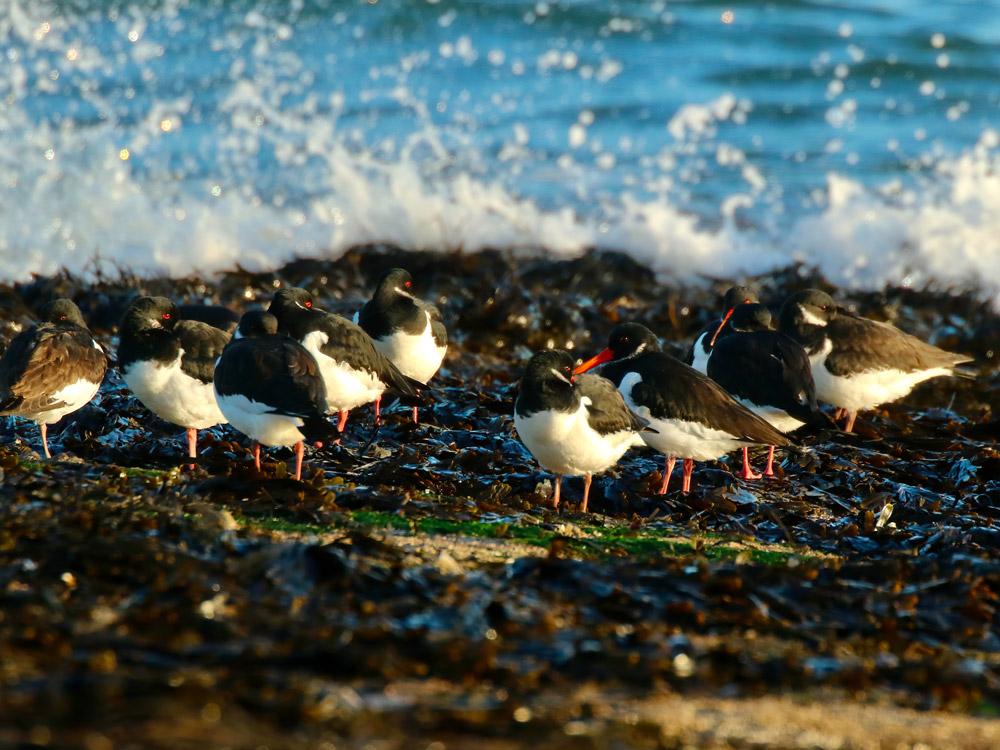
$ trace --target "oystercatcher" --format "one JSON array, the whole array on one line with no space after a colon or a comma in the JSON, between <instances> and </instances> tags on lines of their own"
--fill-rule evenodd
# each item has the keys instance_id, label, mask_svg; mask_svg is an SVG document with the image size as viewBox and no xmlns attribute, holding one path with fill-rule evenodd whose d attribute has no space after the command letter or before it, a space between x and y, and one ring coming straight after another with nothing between
<instances>
[{"instance_id":1,"label":"oystercatcher","mask_svg":"<svg viewBox=\"0 0 1000 750\"><path fill-rule=\"evenodd\" d=\"M573 373L583 372L606 362L601 374L616 384L629 408L648 421L656 432L640 433L646 444L666 455L666 466L659 494L665 494L677 456L684 459L683 493L689 492L694 460L714 460L729 452L750 444L790 445L789 441L767 422L736 401L711 379L660 350L659 341L651 331L640 324L629 323L616 326L611 332L607 349L576 368Z\"/></svg>"},{"instance_id":2,"label":"oystercatcher","mask_svg":"<svg viewBox=\"0 0 1000 750\"><path fill-rule=\"evenodd\" d=\"M762 305L745 304L737 306L727 326L736 334L718 338L708 360L707 374L734 397L781 432L787 434L820 417L809 359L801 345L786 335L770 329L770 315ZM742 478L757 479L762 475L753 473L749 463L748 447L744 445ZM771 445L765 475L773 476L773 459L775 446Z\"/></svg>"},{"instance_id":3,"label":"oystercatcher","mask_svg":"<svg viewBox=\"0 0 1000 750\"><path fill-rule=\"evenodd\" d=\"M698 335L690 351L685 359L685 363L702 373L706 372L708 359L717 338L723 331L726 324L736 307L743 304L758 303L760 299L754 290L746 286L733 286L725 294L723 300L723 317L706 325Z\"/></svg>"},{"instance_id":4,"label":"oystercatcher","mask_svg":"<svg viewBox=\"0 0 1000 750\"><path fill-rule=\"evenodd\" d=\"M338 431L343 432L349 410L373 401L376 403L376 425L379 417L379 404L383 393L388 390L397 394L404 403L415 405L420 403L417 390L425 385L402 374L397 367L376 348L371 338L361 327L342 317L316 308L312 295L307 290L299 288L286 288L277 292L268 310L278 319L280 329L302 344L316 359L326 387L327 413L338 412Z\"/></svg>"},{"instance_id":5,"label":"oystercatcher","mask_svg":"<svg viewBox=\"0 0 1000 750\"><path fill-rule=\"evenodd\" d=\"M212 384L215 363L230 338L230 334L200 321L179 319L177 306L169 299L162 297L139 297L127 308L120 325L120 341L118 351L118 363L126 383L138 400L158 417L187 429L189 456L194 459L197 454L197 430L227 422L217 404Z\"/></svg>"},{"instance_id":6,"label":"oystercatcher","mask_svg":"<svg viewBox=\"0 0 1000 750\"><path fill-rule=\"evenodd\" d=\"M846 414L845 432L852 431L858 411L870 409L906 396L917 384L934 377L951 375L974 377L969 373L954 368L973 359L969 357L949 352L924 342L890 325L874 321L840 310L829 295L819 290L809 289L792 294L783 304L779 317L779 329L802 345L809 356L818 399L838 408L838 417Z\"/></svg>"},{"instance_id":7,"label":"oystercatcher","mask_svg":"<svg viewBox=\"0 0 1000 750\"><path fill-rule=\"evenodd\" d=\"M584 475L584 493L581 511L586 512L593 473L600 473L615 464L631 444L636 433L648 431L648 422L633 413L610 381L595 375L572 376L574 359L568 352L561 350L547 350L535 354L529 362L515 404L515 426L521 440L542 467L555 473L554 508L559 506L562 475Z\"/></svg>"},{"instance_id":8,"label":"oystercatcher","mask_svg":"<svg viewBox=\"0 0 1000 750\"><path fill-rule=\"evenodd\" d=\"M336 429L325 419L326 391L316 360L301 344L286 336L278 334L278 321L270 312L250 311L243 315L233 338L224 350L215 367L214 389L219 408L231 426L251 438L256 469L260 472L260 446L294 446L296 458L295 480L300 480L304 450L303 440L326 440Z\"/></svg>"},{"instance_id":9,"label":"oystercatcher","mask_svg":"<svg viewBox=\"0 0 1000 750\"><path fill-rule=\"evenodd\" d=\"M70 299L58 299L48 303L42 310L42 323L20 333L12 341L0 360L0 415L21 417L33 421L39 426L46 458L51 457L47 441L47 426L84 406L96 395L107 369L107 355L92 336L77 306Z\"/></svg>"},{"instance_id":10,"label":"oystercatcher","mask_svg":"<svg viewBox=\"0 0 1000 750\"><path fill-rule=\"evenodd\" d=\"M447 334L438 309L433 305L414 297L409 290L412 285L411 275L403 268L393 268L382 275L378 282L374 295L361 309L354 320L371 338L377 349L391 361L405 375L425 385L439 369L447 350ZM413 406L413 421L417 424L418 408Z\"/></svg>"}]
</instances>

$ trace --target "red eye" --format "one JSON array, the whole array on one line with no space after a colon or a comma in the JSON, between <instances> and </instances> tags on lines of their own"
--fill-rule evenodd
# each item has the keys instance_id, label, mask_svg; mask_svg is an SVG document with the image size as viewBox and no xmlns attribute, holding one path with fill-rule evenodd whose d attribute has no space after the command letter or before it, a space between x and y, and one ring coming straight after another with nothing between
<instances>
[{"instance_id":1,"label":"red eye","mask_svg":"<svg viewBox=\"0 0 1000 750\"><path fill-rule=\"evenodd\" d=\"M65 321L67 319L66 316L60 316L60 320Z\"/></svg>"},{"instance_id":2,"label":"red eye","mask_svg":"<svg viewBox=\"0 0 1000 750\"><path fill-rule=\"evenodd\" d=\"M161 316L164 320L168 320L171 318L171 314L169 313L165 313Z\"/></svg>"},{"instance_id":3,"label":"red eye","mask_svg":"<svg viewBox=\"0 0 1000 750\"><path fill-rule=\"evenodd\" d=\"M407 281L405 285L408 288L410 288L412 283L411 281Z\"/></svg>"},{"instance_id":4,"label":"red eye","mask_svg":"<svg viewBox=\"0 0 1000 750\"><path fill-rule=\"evenodd\" d=\"M306 301L305 303L305 307L307 308L311 308L313 303L310 301Z\"/></svg>"}]
</instances>

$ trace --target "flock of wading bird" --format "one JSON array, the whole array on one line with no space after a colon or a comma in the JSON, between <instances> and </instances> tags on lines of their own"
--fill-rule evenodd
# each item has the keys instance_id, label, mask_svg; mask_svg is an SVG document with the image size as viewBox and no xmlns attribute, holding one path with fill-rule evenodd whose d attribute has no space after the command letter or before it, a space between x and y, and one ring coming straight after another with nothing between
<instances>
[{"instance_id":1,"label":"flock of wading bird","mask_svg":"<svg viewBox=\"0 0 1000 750\"><path fill-rule=\"evenodd\" d=\"M697 336L685 363L662 351L657 336L639 323L625 323L611 330L608 348L579 366L566 350L542 350L529 360L513 410L517 434L541 466L556 475L553 506L559 506L562 475L585 477L581 510L586 512L592 475L613 467L630 446L645 444L667 456L659 494L666 493L675 461L683 458L683 493L689 492L694 461L714 460L743 448L743 479L760 479L750 468L748 446L770 445L765 475L773 475L774 448L793 445L786 435L807 424L829 424L818 403L831 404L849 432L858 412L904 397L920 382L942 375L972 376L956 367L972 359L942 350L888 325L845 312L822 290L805 290L789 296L782 305L775 330L769 312L751 288L735 286L725 294L722 317ZM339 442L350 410L374 402L377 431L383 394L390 392L412 409L415 423L430 380L439 369L447 348L447 335L438 308L412 295L410 273L397 267L382 275L372 297L351 320L317 308L312 294L301 288L279 289L267 309L237 314L217 306L177 305L165 297L139 297L129 305L120 324L117 363L124 380L137 399L154 414L187 430L190 458L197 456L197 430L227 423L250 438L256 467L260 471L260 445L295 447L296 479L300 479L305 443ZM24 417L39 424L45 456L50 456L45 427L90 402L102 384L109 360L72 301L58 298L43 309L43 322L15 336L0 361L0 414ZM600 374L581 374L603 364Z\"/></svg>"}]
</instances>

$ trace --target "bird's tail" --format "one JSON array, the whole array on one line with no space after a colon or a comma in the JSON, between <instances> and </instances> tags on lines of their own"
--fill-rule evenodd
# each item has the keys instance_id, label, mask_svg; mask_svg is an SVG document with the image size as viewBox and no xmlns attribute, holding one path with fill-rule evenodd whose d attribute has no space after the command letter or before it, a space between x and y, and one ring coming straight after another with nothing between
<instances>
[{"instance_id":1,"label":"bird's tail","mask_svg":"<svg viewBox=\"0 0 1000 750\"><path fill-rule=\"evenodd\" d=\"M432 395L433 389L421 382L399 373L399 377L394 382L390 392L397 397L398 402L406 406L424 406L434 401Z\"/></svg>"},{"instance_id":2,"label":"bird's tail","mask_svg":"<svg viewBox=\"0 0 1000 750\"><path fill-rule=\"evenodd\" d=\"M300 430L307 441L312 442L323 442L338 438L339 434L335 425L327 419L320 417L302 417L303 424Z\"/></svg>"}]
</instances>

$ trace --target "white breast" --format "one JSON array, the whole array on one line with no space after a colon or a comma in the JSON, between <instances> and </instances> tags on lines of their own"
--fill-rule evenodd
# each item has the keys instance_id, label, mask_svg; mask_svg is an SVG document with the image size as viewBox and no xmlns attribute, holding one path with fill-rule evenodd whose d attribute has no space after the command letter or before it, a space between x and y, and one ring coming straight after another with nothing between
<instances>
[{"instance_id":1,"label":"white breast","mask_svg":"<svg viewBox=\"0 0 1000 750\"><path fill-rule=\"evenodd\" d=\"M231 426L251 438L266 446L290 446L304 439L299 429L304 422L298 418L269 413L270 407L252 400L241 394L216 395L219 407Z\"/></svg>"},{"instance_id":2,"label":"white breast","mask_svg":"<svg viewBox=\"0 0 1000 750\"><path fill-rule=\"evenodd\" d=\"M711 349L707 354L703 348L703 344L711 335L706 332L699 337L696 341L693 348L694 356L692 366L694 369L703 374L707 374L707 367L709 358L711 354Z\"/></svg>"},{"instance_id":3,"label":"white breast","mask_svg":"<svg viewBox=\"0 0 1000 750\"><path fill-rule=\"evenodd\" d=\"M374 401L386 390L384 384L373 374L363 370L356 369L345 363L339 362L324 354L320 348L330 340L325 332L315 331L306 335L301 342L306 349L312 353L317 362L326 387L327 395L327 413L349 410Z\"/></svg>"},{"instance_id":4,"label":"white breast","mask_svg":"<svg viewBox=\"0 0 1000 750\"><path fill-rule=\"evenodd\" d=\"M212 383L205 383L184 373L181 367L182 349L176 360L164 366L152 361L136 361L123 369L124 380L137 399L147 408L162 419L186 428L204 429L227 421L217 404Z\"/></svg>"},{"instance_id":5,"label":"white breast","mask_svg":"<svg viewBox=\"0 0 1000 750\"><path fill-rule=\"evenodd\" d=\"M439 347L434 340L432 332L432 323L430 313L423 311L427 321L424 330L418 335L408 334L402 331L398 331L384 338L374 340L375 345L404 375L426 384L440 367L448 347Z\"/></svg>"},{"instance_id":6,"label":"white breast","mask_svg":"<svg viewBox=\"0 0 1000 750\"><path fill-rule=\"evenodd\" d=\"M908 373L897 369L886 369L857 373L846 376L836 376L830 373L825 364L827 358L832 349L832 341L825 339L822 349L810 357L817 398L836 407L851 410L870 410L881 404L892 402L909 394L916 385L934 377L952 375L952 368L935 368Z\"/></svg>"},{"instance_id":7,"label":"white breast","mask_svg":"<svg viewBox=\"0 0 1000 750\"><path fill-rule=\"evenodd\" d=\"M630 446L635 433L631 431L618 432L603 436L593 430L587 421L589 399L582 399L579 409L575 412L542 411L523 418L515 412L515 426L520 439L543 468L554 473L570 476L599 473L614 465Z\"/></svg>"},{"instance_id":8,"label":"white breast","mask_svg":"<svg viewBox=\"0 0 1000 750\"><path fill-rule=\"evenodd\" d=\"M712 428L701 423L675 419L657 419L652 416L648 407L639 405L634 402L631 395L633 388L643 381L639 373L631 372L624 377L619 387L627 405L638 415L648 420L657 433L645 432L640 434L645 443L656 450L669 456L680 458L688 458L699 461L713 460L741 447L747 443L724 431Z\"/></svg>"}]
</instances>

